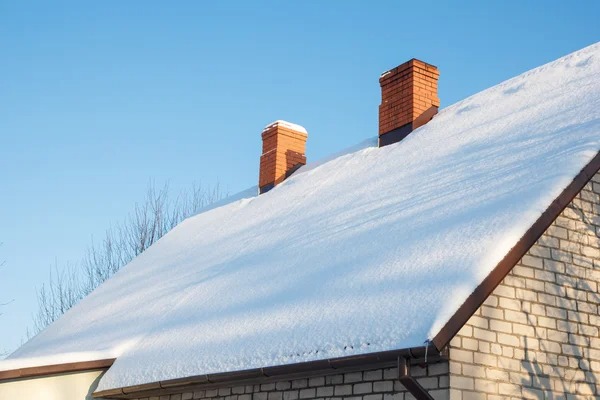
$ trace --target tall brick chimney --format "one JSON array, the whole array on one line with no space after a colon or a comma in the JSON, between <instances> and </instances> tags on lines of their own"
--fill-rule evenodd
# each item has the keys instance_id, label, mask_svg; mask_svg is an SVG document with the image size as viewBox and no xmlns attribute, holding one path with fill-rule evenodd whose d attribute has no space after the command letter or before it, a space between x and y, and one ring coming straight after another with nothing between
<instances>
[{"instance_id":1,"label":"tall brick chimney","mask_svg":"<svg viewBox=\"0 0 600 400\"><path fill-rule=\"evenodd\" d=\"M259 186L259 193L264 193L271 189L285 179L301 166L306 164L305 148L307 137L307 131L302 126L279 120L266 126L262 133L262 139L263 143L260 161Z\"/></svg>"},{"instance_id":2,"label":"tall brick chimney","mask_svg":"<svg viewBox=\"0 0 600 400\"><path fill-rule=\"evenodd\" d=\"M404 138L415 129L429 122L437 112L440 103L437 92L437 84L439 73L438 68L414 58L382 74L379 80L382 92L382 100L379 109L379 147L398 142Z\"/></svg>"}]
</instances>

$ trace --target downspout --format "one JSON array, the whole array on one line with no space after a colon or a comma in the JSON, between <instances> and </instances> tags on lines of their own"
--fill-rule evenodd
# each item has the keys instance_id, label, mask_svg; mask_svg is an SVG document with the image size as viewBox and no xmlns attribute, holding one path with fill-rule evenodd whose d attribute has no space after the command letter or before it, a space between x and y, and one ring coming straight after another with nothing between
<instances>
[{"instance_id":1,"label":"downspout","mask_svg":"<svg viewBox=\"0 0 600 400\"><path fill-rule=\"evenodd\" d=\"M418 400L434 400L428 392L414 379L410 374L410 358L406 357L398 357L398 379L403 386Z\"/></svg>"},{"instance_id":2,"label":"downspout","mask_svg":"<svg viewBox=\"0 0 600 400\"><path fill-rule=\"evenodd\" d=\"M403 386L418 400L434 400L424 387L422 387L415 378L411 376L410 370L411 364L411 355L409 351L409 356L398 356L398 379ZM425 351L424 364L427 365L427 353L431 342L426 340L425 345Z\"/></svg>"}]
</instances>

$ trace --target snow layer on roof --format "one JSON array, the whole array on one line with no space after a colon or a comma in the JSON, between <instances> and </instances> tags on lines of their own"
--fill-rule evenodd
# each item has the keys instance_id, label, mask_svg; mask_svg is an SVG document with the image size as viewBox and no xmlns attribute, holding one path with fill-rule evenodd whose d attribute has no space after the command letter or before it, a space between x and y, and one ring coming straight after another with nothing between
<instances>
[{"instance_id":1,"label":"snow layer on roof","mask_svg":"<svg viewBox=\"0 0 600 400\"><path fill-rule=\"evenodd\" d=\"M99 390L201 374L247 369L417 346L435 335L465 299L584 166L600 151L600 44L596 44L503 83L445 109L430 122L399 143L382 148L361 145L356 150L315 165L303 167L288 180L262 196L246 198L210 210L186 220L57 321L0 364L0 369L28 366L45 356L61 363L68 354L119 356L99 384Z\"/></svg>"}]
</instances>

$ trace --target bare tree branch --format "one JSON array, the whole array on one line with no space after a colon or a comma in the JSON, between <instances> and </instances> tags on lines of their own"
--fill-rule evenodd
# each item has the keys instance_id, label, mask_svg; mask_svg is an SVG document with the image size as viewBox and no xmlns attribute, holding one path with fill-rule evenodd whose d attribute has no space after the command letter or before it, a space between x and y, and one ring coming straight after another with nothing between
<instances>
[{"instance_id":1,"label":"bare tree branch","mask_svg":"<svg viewBox=\"0 0 600 400\"><path fill-rule=\"evenodd\" d=\"M148 187L144 201L135 205L133 211L123 222L108 229L103 239L98 242L93 240L80 263L76 265L66 265L60 268L56 261L50 272L49 281L38 290L38 309L34 319L34 333L38 333L114 274L122 267L144 251L183 220L197 213L203 208L225 197L218 184L211 188L206 188L201 185L193 185L190 190L180 192L173 200L167 184L157 189L152 181Z\"/></svg>"}]
</instances>

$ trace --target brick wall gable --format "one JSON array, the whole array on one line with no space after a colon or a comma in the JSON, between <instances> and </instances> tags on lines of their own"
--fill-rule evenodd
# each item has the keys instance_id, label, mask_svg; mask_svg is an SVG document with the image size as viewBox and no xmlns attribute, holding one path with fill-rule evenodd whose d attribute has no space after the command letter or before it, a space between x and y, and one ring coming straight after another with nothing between
<instances>
[{"instance_id":1,"label":"brick wall gable","mask_svg":"<svg viewBox=\"0 0 600 400\"><path fill-rule=\"evenodd\" d=\"M600 338L599 334L600 274L600 174L596 174L593 178L560 215L552 225L504 279L450 343L450 399L456 399L597 398L600 394Z\"/></svg>"}]
</instances>

